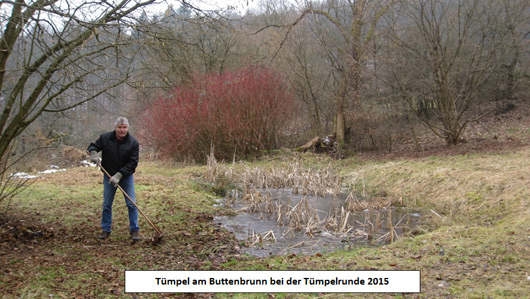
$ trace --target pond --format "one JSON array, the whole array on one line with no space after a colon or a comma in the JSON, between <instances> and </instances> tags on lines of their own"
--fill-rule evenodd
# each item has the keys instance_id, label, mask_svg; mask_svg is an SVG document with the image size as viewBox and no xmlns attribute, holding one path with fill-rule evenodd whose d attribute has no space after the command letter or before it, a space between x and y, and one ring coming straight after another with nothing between
<instances>
[{"instance_id":1,"label":"pond","mask_svg":"<svg viewBox=\"0 0 530 299\"><path fill-rule=\"evenodd\" d=\"M313 254L360 246L380 246L394 241L402 237L405 232L421 224L421 216L405 208L392 206L379 199L370 199L343 195L339 196L304 195L291 188L283 189L257 189L254 193L250 193L243 196L234 191L231 196L218 200L218 205L230 208L235 212L236 216L223 216L215 217L214 221L235 234L236 238L247 242L248 246L241 250L245 253L261 257L272 255L301 254ZM366 207L360 211L358 207Z\"/></svg>"}]
</instances>

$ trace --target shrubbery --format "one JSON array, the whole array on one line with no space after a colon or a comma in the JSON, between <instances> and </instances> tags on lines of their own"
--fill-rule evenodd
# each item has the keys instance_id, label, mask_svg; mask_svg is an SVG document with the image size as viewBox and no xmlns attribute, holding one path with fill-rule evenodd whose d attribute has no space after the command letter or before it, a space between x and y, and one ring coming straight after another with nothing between
<instances>
[{"instance_id":1,"label":"shrubbery","mask_svg":"<svg viewBox=\"0 0 530 299\"><path fill-rule=\"evenodd\" d=\"M291 114L293 100L288 88L279 74L268 68L260 67L248 67L243 69L217 74L199 75L188 85L178 87L168 95L154 99L151 105L146 109L142 124L142 130L139 135L144 144L152 146L158 154L174 158L178 160L191 159L204 162L213 145L217 159L231 159L235 153L240 159L258 155L263 151L277 148L283 125L288 122Z\"/></svg>"}]
</instances>

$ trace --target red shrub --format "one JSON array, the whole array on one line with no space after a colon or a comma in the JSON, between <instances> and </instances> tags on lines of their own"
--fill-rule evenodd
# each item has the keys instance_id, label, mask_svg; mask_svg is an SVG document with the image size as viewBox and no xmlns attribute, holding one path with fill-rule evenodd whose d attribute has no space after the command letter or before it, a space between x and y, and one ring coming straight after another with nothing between
<instances>
[{"instance_id":1,"label":"red shrub","mask_svg":"<svg viewBox=\"0 0 530 299\"><path fill-rule=\"evenodd\" d=\"M247 67L247 68L220 74L197 76L190 85L178 87L169 96L156 98L147 110L142 124L143 130L140 135L144 142L152 146L161 154L178 159L192 158L202 162L209 153L211 145L215 147L215 154L218 159L231 159L235 152L241 158L258 155L261 151L276 148L282 127L289 119L292 107L292 96L280 76L271 69L260 67Z\"/></svg>"}]
</instances>

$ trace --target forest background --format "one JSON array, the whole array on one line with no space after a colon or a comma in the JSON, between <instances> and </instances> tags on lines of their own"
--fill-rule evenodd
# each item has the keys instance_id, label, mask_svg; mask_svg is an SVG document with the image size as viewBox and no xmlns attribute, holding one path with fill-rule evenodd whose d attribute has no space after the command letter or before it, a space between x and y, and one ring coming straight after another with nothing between
<instances>
[{"instance_id":1,"label":"forest background","mask_svg":"<svg viewBox=\"0 0 530 299\"><path fill-rule=\"evenodd\" d=\"M268 150L297 147L318 136L323 140L330 135L337 144L341 157L361 152L423 151L427 147L445 145L451 146L476 138L503 138L482 127L481 133L471 129L479 120L513 110L526 104L529 85L529 9L526 1L436 1L357 1L310 2L265 1L242 15L235 9L209 11L178 2L154 14L145 13L154 2L120 2L97 7L89 4L65 5L68 1L2 3L1 93L0 152L4 172L8 166L24 169L29 163L19 163L31 156L32 168L38 168L34 161L46 161L50 157L60 158L65 145L81 149L102 132L110 130L117 115L130 118L132 133L140 139L143 150L152 157L203 162L213 146L218 158L230 160L256 157Z\"/></svg>"}]
</instances>

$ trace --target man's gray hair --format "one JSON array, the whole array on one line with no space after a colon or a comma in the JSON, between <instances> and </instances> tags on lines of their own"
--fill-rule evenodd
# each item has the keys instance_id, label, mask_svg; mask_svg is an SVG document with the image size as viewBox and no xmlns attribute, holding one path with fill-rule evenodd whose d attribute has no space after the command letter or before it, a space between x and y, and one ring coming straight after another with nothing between
<instances>
[{"instance_id":1,"label":"man's gray hair","mask_svg":"<svg viewBox=\"0 0 530 299\"><path fill-rule=\"evenodd\" d=\"M124 124L128 126L129 128L129 123L127 119L128 118L122 117L118 117L120 118L116 119L115 123L115 127L119 126L117 125L122 125Z\"/></svg>"}]
</instances>

